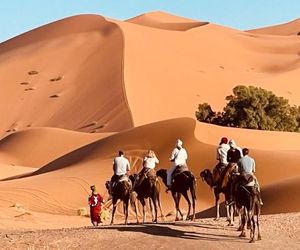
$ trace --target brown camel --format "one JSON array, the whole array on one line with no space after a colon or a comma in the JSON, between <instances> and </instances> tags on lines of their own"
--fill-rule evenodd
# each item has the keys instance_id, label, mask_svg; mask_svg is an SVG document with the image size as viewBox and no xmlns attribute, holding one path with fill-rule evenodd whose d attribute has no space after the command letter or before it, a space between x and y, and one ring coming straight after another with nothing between
<instances>
[{"instance_id":1,"label":"brown camel","mask_svg":"<svg viewBox=\"0 0 300 250\"><path fill-rule=\"evenodd\" d=\"M234 166L230 165L228 165L219 175L217 180L215 180L213 173L208 169L203 170L200 174L200 177L214 190L215 200L216 212L216 216L215 220L219 220L220 216L219 208L220 206L219 201L221 192L222 193L223 193L225 197L225 205L230 199L230 185L228 185L230 175L233 170ZM226 205L227 219L229 221L229 225L233 225L234 216L234 206L231 205L229 206Z\"/></svg>"},{"instance_id":2,"label":"brown camel","mask_svg":"<svg viewBox=\"0 0 300 250\"><path fill-rule=\"evenodd\" d=\"M138 180L136 175L131 175L130 178L133 184L133 191L137 193L137 199L139 200L143 207L143 223L145 223L146 218L145 199L149 198L151 200L149 200L152 216L152 220L153 222L157 222L157 205L159 207L162 219L164 217L162 212L160 198L160 184L158 181L156 174L154 170L150 170L150 171L139 176ZM135 205L133 205L136 214L137 220L138 221L137 211ZM154 207L154 215L153 217L152 208L152 203Z\"/></svg>"},{"instance_id":3,"label":"brown camel","mask_svg":"<svg viewBox=\"0 0 300 250\"><path fill-rule=\"evenodd\" d=\"M246 237L245 225L247 220L247 223L250 227L250 243L255 242L255 231L257 225L257 234L258 232L257 240L261 240L260 228L259 224L260 210L261 212L260 197L258 191L254 186L246 186L249 182L253 181L253 176L246 177L242 175L237 175L239 176L235 176L235 180L237 188L234 193L234 199L237 207L241 212L241 231L240 237ZM254 220L256 216L256 221Z\"/></svg>"},{"instance_id":4,"label":"brown camel","mask_svg":"<svg viewBox=\"0 0 300 250\"><path fill-rule=\"evenodd\" d=\"M130 181L125 179L122 181L118 181L114 186L112 189L112 201L113 209L112 211L111 226L114 222L114 217L117 204L118 199L119 200L123 201L123 209L125 217L125 225L127 225L128 221L128 209L129 201L131 194L131 184L128 182ZM108 191L110 187L110 181L107 181L105 185Z\"/></svg>"},{"instance_id":5,"label":"brown camel","mask_svg":"<svg viewBox=\"0 0 300 250\"><path fill-rule=\"evenodd\" d=\"M187 215L186 220L190 219L193 220L195 219L195 211L196 189L196 180L192 173L189 171L184 171L184 172L177 174L174 178L174 182L172 183L171 192L175 203L176 211L176 220L180 220L178 214L180 214L183 220L183 215L179 208L179 204L181 196L182 194L186 200L188 204L188 211ZM161 177L161 178L166 186L167 186L167 170L165 169L161 169L156 172L157 176ZM192 201L193 210L193 214L191 218L190 217L191 204L187 191L190 190Z\"/></svg>"}]
</instances>

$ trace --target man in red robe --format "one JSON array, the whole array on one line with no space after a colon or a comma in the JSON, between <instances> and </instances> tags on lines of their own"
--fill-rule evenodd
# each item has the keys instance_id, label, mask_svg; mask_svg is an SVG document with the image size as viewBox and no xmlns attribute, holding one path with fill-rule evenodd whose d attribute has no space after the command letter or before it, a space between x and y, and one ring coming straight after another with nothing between
<instances>
[{"instance_id":1,"label":"man in red robe","mask_svg":"<svg viewBox=\"0 0 300 250\"><path fill-rule=\"evenodd\" d=\"M103 223L101 221L100 215L102 202L103 204L104 202L104 201L101 195L97 193L95 185L92 185L90 188L92 192L88 199L88 202L90 206L90 215L93 226L98 226L99 223Z\"/></svg>"}]
</instances>

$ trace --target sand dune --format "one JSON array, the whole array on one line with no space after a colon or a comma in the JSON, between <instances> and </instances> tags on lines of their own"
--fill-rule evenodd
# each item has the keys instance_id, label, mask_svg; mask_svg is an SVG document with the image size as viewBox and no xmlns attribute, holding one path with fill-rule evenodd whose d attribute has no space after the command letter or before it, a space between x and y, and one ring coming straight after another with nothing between
<instances>
[{"instance_id":1,"label":"sand dune","mask_svg":"<svg viewBox=\"0 0 300 250\"><path fill-rule=\"evenodd\" d=\"M115 134L95 141L81 147L50 162L33 173L23 178L18 178L0 183L0 199L6 197L8 191L10 194L8 204L19 202L32 211L76 215L78 207L86 207L86 197L88 193L89 185L95 183L102 194L106 194L104 186L105 181L109 179L112 174L112 159L121 147L125 152L132 165L132 174L141 168L142 159L149 147L155 150L160 160L159 168L168 168L170 164L168 160L176 139L180 137L184 142L189 155L188 165L198 178L200 171L206 168L211 168L216 164L215 157L215 146L197 140L194 134L196 122L192 119L183 118L165 121L134 128L125 132ZM257 175L262 186L273 184L293 174L300 174L298 164L300 160L299 151L283 150L268 150L253 149L252 154L257 162ZM197 193L198 201L197 208L201 210L213 205L213 194L209 187L199 179L197 187ZM170 195L163 193L163 206L166 213L173 209L173 202ZM57 186L64 187L64 192L56 188ZM182 206L186 210L186 205L183 201ZM49 202L43 202L46 196ZM280 207L281 212L285 212L284 208ZM77 193L71 197L69 193ZM37 199L29 199L34 195ZM268 202L265 207L269 206Z\"/></svg>"},{"instance_id":2,"label":"sand dune","mask_svg":"<svg viewBox=\"0 0 300 250\"><path fill-rule=\"evenodd\" d=\"M190 29L208 24L208 22L201 22L177 16L163 12L162 12L156 11L158 12L154 12L143 14L139 16L126 20L126 22L128 22L144 26L148 26L148 27L168 30L179 31L186 31Z\"/></svg>"},{"instance_id":3,"label":"sand dune","mask_svg":"<svg viewBox=\"0 0 300 250\"><path fill-rule=\"evenodd\" d=\"M297 36L284 36L296 31L297 21L279 27L280 33L273 37L263 30L245 32L214 24L187 19L160 12L144 14L126 21L118 21L95 15L80 15L57 21L26 33L0 44L0 73L1 77L0 106L2 121L0 125L0 178L10 179L0 182L0 207L4 209L18 203L31 213L38 212L60 215L76 215L79 208L87 208L87 198L90 184L96 184L100 193L107 197L104 182L112 176L112 160L118 150L123 148L131 163L133 173L140 169L143 156L149 148L154 149L160 160L159 168L168 168L170 164L168 159L177 138L181 138L189 154L188 164L197 178L203 168L211 168L216 164L215 151L220 137L234 138L240 146L249 148L257 163L257 175L261 183L265 202L263 213L282 213L300 210L296 195L290 191L298 189L300 153L300 134L219 127L194 121L198 103L209 102L215 110L221 110L225 103L225 96L229 95L233 87L239 84L260 86L288 99L293 104L300 105L300 95L298 77L300 69L299 50L300 41ZM208 211L214 204L213 192L198 178L197 183L197 212ZM162 192L164 213L172 211L174 207L171 196ZM181 205L186 211L186 203Z\"/></svg>"},{"instance_id":4,"label":"sand dune","mask_svg":"<svg viewBox=\"0 0 300 250\"><path fill-rule=\"evenodd\" d=\"M132 119L127 105L123 87L123 33L117 25L104 19L103 17L94 15L84 15L64 19L18 36L0 45L0 64L1 84L7 91L1 91L0 97L1 103L2 122L0 126L0 131L2 135L7 131L14 131L29 127L57 127L86 132L98 132L117 131L132 127ZM59 79L60 76L61 80L51 81L53 79ZM29 84L23 86L24 81ZM30 87L31 91L24 91Z\"/></svg>"},{"instance_id":5,"label":"sand dune","mask_svg":"<svg viewBox=\"0 0 300 250\"><path fill-rule=\"evenodd\" d=\"M66 154L75 149L99 139L110 135L110 133L103 133L91 134L75 132L61 129L51 128L31 128L11 134L0 140L0 158L2 163L38 168L59 157Z\"/></svg>"},{"instance_id":6,"label":"sand dune","mask_svg":"<svg viewBox=\"0 0 300 250\"><path fill-rule=\"evenodd\" d=\"M261 28L250 30L246 31L254 34L258 34L275 35L282 36L299 35L300 29L300 19L297 19L290 22L282 24Z\"/></svg>"}]
</instances>

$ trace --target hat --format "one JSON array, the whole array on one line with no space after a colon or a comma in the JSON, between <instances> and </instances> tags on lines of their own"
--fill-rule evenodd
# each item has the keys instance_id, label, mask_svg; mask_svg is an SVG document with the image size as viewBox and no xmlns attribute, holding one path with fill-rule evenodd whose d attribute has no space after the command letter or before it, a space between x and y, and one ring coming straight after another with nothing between
<instances>
[{"instance_id":1,"label":"hat","mask_svg":"<svg viewBox=\"0 0 300 250\"><path fill-rule=\"evenodd\" d=\"M96 187L97 186L93 185L89 187L91 188L90 189L95 192L96 192Z\"/></svg>"},{"instance_id":2,"label":"hat","mask_svg":"<svg viewBox=\"0 0 300 250\"><path fill-rule=\"evenodd\" d=\"M228 139L226 137L222 137L221 140L221 142L219 143L224 144L222 143L227 144L228 143Z\"/></svg>"},{"instance_id":3,"label":"hat","mask_svg":"<svg viewBox=\"0 0 300 250\"><path fill-rule=\"evenodd\" d=\"M177 139L176 146L177 147L182 148L183 142L179 139Z\"/></svg>"},{"instance_id":4,"label":"hat","mask_svg":"<svg viewBox=\"0 0 300 250\"><path fill-rule=\"evenodd\" d=\"M235 148L237 148L237 146L234 140L232 138L229 142L230 147Z\"/></svg>"}]
</instances>

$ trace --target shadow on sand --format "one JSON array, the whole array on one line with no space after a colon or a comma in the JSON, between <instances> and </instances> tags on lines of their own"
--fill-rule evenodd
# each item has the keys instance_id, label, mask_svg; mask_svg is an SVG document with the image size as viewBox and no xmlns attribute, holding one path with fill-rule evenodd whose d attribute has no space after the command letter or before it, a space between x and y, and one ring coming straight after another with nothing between
<instances>
[{"instance_id":1,"label":"shadow on sand","mask_svg":"<svg viewBox=\"0 0 300 250\"><path fill-rule=\"evenodd\" d=\"M236 236L238 235L234 236L229 235L216 233L200 232L192 231L193 227L199 231L199 228L202 228L201 225L192 224L176 223L170 223L154 224L148 223L150 224L131 224L126 226L124 225L101 226L97 228L91 228L89 229L110 230L117 230L123 232L131 232L142 233L155 236L167 237L171 237L184 239L195 240L218 241L242 242L244 240ZM183 230L179 230L179 228L183 228ZM202 227L205 228L207 227Z\"/></svg>"}]
</instances>

